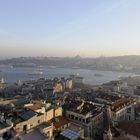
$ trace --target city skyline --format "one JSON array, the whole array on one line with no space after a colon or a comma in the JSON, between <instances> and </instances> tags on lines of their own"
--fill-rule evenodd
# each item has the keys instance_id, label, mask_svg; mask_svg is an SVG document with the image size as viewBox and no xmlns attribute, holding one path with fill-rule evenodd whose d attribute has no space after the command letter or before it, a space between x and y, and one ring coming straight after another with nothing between
<instances>
[{"instance_id":1,"label":"city skyline","mask_svg":"<svg viewBox=\"0 0 140 140\"><path fill-rule=\"evenodd\" d=\"M140 2L137 0L120 0L114 1L110 0L106 1L88 0L87 1L83 0L70 0L72 1L58 0L60 1L55 0L51 1L47 0L40 0L42 1L32 0L28 1L26 0L22 1L14 0L12 1L8 0L4 1L0 0L0 54L1 58L7 58L23 56L76 56L77 54L83 57L113 56L124 55L139 55L140 49L140 42L139 38L140 32L140 8L139 10Z\"/></svg>"}]
</instances>

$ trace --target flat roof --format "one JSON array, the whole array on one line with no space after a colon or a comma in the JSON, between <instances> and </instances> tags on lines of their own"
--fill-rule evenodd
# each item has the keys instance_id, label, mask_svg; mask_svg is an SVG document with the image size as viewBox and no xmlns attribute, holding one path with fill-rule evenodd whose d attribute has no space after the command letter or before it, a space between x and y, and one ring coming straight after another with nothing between
<instances>
[{"instance_id":1,"label":"flat roof","mask_svg":"<svg viewBox=\"0 0 140 140\"><path fill-rule=\"evenodd\" d=\"M42 140L46 138L46 137L41 134L38 130L34 130L28 133L26 133L20 136L24 139L22 140Z\"/></svg>"},{"instance_id":2,"label":"flat roof","mask_svg":"<svg viewBox=\"0 0 140 140\"><path fill-rule=\"evenodd\" d=\"M0 121L0 130L8 127L10 125L8 125L4 123L1 123Z\"/></svg>"},{"instance_id":3,"label":"flat roof","mask_svg":"<svg viewBox=\"0 0 140 140\"><path fill-rule=\"evenodd\" d=\"M80 136L80 134L76 132L69 129L65 129L62 133L59 134L71 140L75 140L79 138Z\"/></svg>"},{"instance_id":4,"label":"flat roof","mask_svg":"<svg viewBox=\"0 0 140 140\"><path fill-rule=\"evenodd\" d=\"M31 110L28 110L24 112L19 115L23 120L28 120L33 117L37 115L37 113Z\"/></svg>"}]
</instances>

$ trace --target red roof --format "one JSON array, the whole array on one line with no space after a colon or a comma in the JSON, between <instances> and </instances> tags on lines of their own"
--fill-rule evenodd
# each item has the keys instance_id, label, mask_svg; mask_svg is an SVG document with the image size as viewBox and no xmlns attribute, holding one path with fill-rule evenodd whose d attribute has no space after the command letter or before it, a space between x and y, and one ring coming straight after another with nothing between
<instances>
[{"instance_id":1,"label":"red roof","mask_svg":"<svg viewBox=\"0 0 140 140\"><path fill-rule=\"evenodd\" d=\"M132 140L130 138L126 137L121 137L117 138L113 138L113 140Z\"/></svg>"},{"instance_id":2,"label":"red roof","mask_svg":"<svg viewBox=\"0 0 140 140\"><path fill-rule=\"evenodd\" d=\"M126 132L126 133L140 138L140 122L132 121L122 121L124 122L120 123L119 128Z\"/></svg>"},{"instance_id":3,"label":"red roof","mask_svg":"<svg viewBox=\"0 0 140 140\"><path fill-rule=\"evenodd\" d=\"M41 109L41 107L37 105L32 105L34 106L28 106L25 108L35 111Z\"/></svg>"},{"instance_id":4,"label":"red roof","mask_svg":"<svg viewBox=\"0 0 140 140\"><path fill-rule=\"evenodd\" d=\"M69 124L69 122L65 117L61 116L59 117L57 117L51 120L51 123L53 123L53 126L57 129L58 129L64 126L65 125Z\"/></svg>"}]
</instances>

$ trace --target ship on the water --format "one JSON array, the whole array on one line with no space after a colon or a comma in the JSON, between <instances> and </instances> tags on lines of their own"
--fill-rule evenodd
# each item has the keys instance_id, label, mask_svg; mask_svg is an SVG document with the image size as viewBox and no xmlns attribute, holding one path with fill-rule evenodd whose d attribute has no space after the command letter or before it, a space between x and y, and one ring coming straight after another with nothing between
<instances>
[{"instance_id":1,"label":"ship on the water","mask_svg":"<svg viewBox=\"0 0 140 140\"><path fill-rule=\"evenodd\" d=\"M103 77L104 75L103 74L95 73L94 76L99 77Z\"/></svg>"},{"instance_id":2,"label":"ship on the water","mask_svg":"<svg viewBox=\"0 0 140 140\"><path fill-rule=\"evenodd\" d=\"M30 73L28 73L28 75L33 76L43 75L43 70L39 68L39 69L36 70Z\"/></svg>"},{"instance_id":3,"label":"ship on the water","mask_svg":"<svg viewBox=\"0 0 140 140\"><path fill-rule=\"evenodd\" d=\"M13 66L11 65L0 65L0 68L4 69L5 68L13 68Z\"/></svg>"}]
</instances>

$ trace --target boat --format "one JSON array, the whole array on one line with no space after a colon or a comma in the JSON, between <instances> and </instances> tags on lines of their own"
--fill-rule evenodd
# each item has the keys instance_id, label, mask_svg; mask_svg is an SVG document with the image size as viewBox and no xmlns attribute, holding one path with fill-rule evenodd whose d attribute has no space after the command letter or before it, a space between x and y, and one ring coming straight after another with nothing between
<instances>
[{"instance_id":1,"label":"boat","mask_svg":"<svg viewBox=\"0 0 140 140\"><path fill-rule=\"evenodd\" d=\"M11 68L12 70L13 66L11 65L0 65L0 68L5 68L3 69L7 68Z\"/></svg>"},{"instance_id":2,"label":"boat","mask_svg":"<svg viewBox=\"0 0 140 140\"><path fill-rule=\"evenodd\" d=\"M72 67L72 69L80 69L80 67Z\"/></svg>"},{"instance_id":3,"label":"boat","mask_svg":"<svg viewBox=\"0 0 140 140\"><path fill-rule=\"evenodd\" d=\"M56 66L47 66L48 69L56 69Z\"/></svg>"},{"instance_id":4,"label":"boat","mask_svg":"<svg viewBox=\"0 0 140 140\"><path fill-rule=\"evenodd\" d=\"M28 74L29 75L37 76L38 75L43 75L43 71L40 69L38 69Z\"/></svg>"},{"instance_id":5,"label":"boat","mask_svg":"<svg viewBox=\"0 0 140 140\"><path fill-rule=\"evenodd\" d=\"M95 73L94 76L99 77L105 76L102 74Z\"/></svg>"},{"instance_id":6,"label":"boat","mask_svg":"<svg viewBox=\"0 0 140 140\"><path fill-rule=\"evenodd\" d=\"M32 76L41 75L44 73L42 72L35 72L37 71L27 74L29 75L34 75Z\"/></svg>"}]
</instances>

